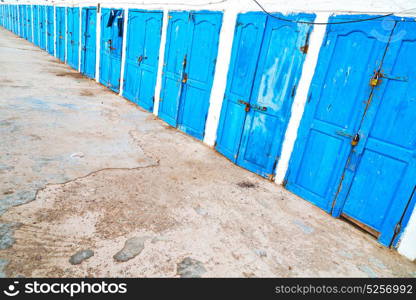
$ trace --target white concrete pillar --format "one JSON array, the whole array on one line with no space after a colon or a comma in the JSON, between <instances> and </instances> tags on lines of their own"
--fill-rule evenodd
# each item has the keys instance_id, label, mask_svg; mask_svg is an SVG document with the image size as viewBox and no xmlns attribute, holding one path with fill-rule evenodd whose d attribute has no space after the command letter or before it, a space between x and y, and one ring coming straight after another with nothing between
<instances>
[{"instance_id":1,"label":"white concrete pillar","mask_svg":"<svg viewBox=\"0 0 416 300\"><path fill-rule=\"evenodd\" d=\"M123 36L122 51L122 55L121 68L120 73L121 71L120 78L120 88L119 95L122 95L124 87L124 74L126 57L127 41L128 20L129 14L129 9L125 7L124 11L124 15Z\"/></svg>"},{"instance_id":2,"label":"white concrete pillar","mask_svg":"<svg viewBox=\"0 0 416 300\"><path fill-rule=\"evenodd\" d=\"M164 62L164 58L166 42L167 31L168 21L168 16L169 12L166 8L163 12L162 29L160 45L159 51L159 55L158 68L156 84L155 89L155 99L154 103L153 114L157 116L158 114L160 100L160 96L162 81L163 70Z\"/></svg>"},{"instance_id":3,"label":"white concrete pillar","mask_svg":"<svg viewBox=\"0 0 416 300\"><path fill-rule=\"evenodd\" d=\"M399 243L398 252L406 257L411 260L416 260L416 209L414 209L409 221L406 227Z\"/></svg>"},{"instance_id":4,"label":"white concrete pillar","mask_svg":"<svg viewBox=\"0 0 416 300\"><path fill-rule=\"evenodd\" d=\"M96 19L97 17L96 24L96 75L95 79L98 83L99 82L100 74L100 58L101 38L101 6L100 3L98 7L97 5L97 10Z\"/></svg>"},{"instance_id":5,"label":"white concrete pillar","mask_svg":"<svg viewBox=\"0 0 416 300\"><path fill-rule=\"evenodd\" d=\"M57 35L56 16L56 7L57 6L53 5L54 11L54 56L57 57L57 38L56 40Z\"/></svg>"},{"instance_id":6,"label":"white concrete pillar","mask_svg":"<svg viewBox=\"0 0 416 300\"><path fill-rule=\"evenodd\" d=\"M81 5L79 5L79 36L78 41L79 39L78 58L78 72L81 72L81 63L82 45L83 38L82 23L82 10L83 6Z\"/></svg>"},{"instance_id":7,"label":"white concrete pillar","mask_svg":"<svg viewBox=\"0 0 416 300\"><path fill-rule=\"evenodd\" d=\"M210 103L205 130L204 143L212 147L215 143L217 135L217 130L227 82L227 78L231 55L236 21L239 7L236 5L231 7L224 12L219 42L219 47L214 78L210 98Z\"/></svg>"}]
</instances>

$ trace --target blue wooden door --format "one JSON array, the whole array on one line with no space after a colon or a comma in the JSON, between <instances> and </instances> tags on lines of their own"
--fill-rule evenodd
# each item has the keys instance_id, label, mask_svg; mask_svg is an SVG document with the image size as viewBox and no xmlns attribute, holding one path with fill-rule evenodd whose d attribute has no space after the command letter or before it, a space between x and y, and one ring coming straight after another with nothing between
<instances>
[{"instance_id":1,"label":"blue wooden door","mask_svg":"<svg viewBox=\"0 0 416 300\"><path fill-rule=\"evenodd\" d=\"M66 34L67 32L66 45L67 61L68 65L74 68L73 62L72 44L70 44L74 42L72 41L73 27L73 9L72 7L68 7L67 10L67 29Z\"/></svg>"},{"instance_id":2,"label":"blue wooden door","mask_svg":"<svg viewBox=\"0 0 416 300\"><path fill-rule=\"evenodd\" d=\"M100 74L100 82L114 91L118 93L120 86L120 81L121 61L123 36L123 11L114 9L102 9L101 22L101 41Z\"/></svg>"},{"instance_id":3,"label":"blue wooden door","mask_svg":"<svg viewBox=\"0 0 416 300\"><path fill-rule=\"evenodd\" d=\"M20 23L19 33L20 37L25 38L26 38L26 15L25 10L26 12L25 5L20 5L19 8L19 25Z\"/></svg>"},{"instance_id":4,"label":"blue wooden door","mask_svg":"<svg viewBox=\"0 0 416 300\"><path fill-rule=\"evenodd\" d=\"M203 138L205 130L205 124L209 106L209 101L217 56L219 35L222 19L222 13L216 12L179 12L171 13L168 28L166 60L164 69L161 96L161 103L159 111L159 116L171 125L176 126L183 131L199 139Z\"/></svg>"},{"instance_id":5,"label":"blue wooden door","mask_svg":"<svg viewBox=\"0 0 416 300\"><path fill-rule=\"evenodd\" d=\"M46 12L45 14L46 9L45 6L41 5L39 7L39 32L40 30L39 39L39 45L41 49L45 50L46 48Z\"/></svg>"},{"instance_id":6,"label":"blue wooden door","mask_svg":"<svg viewBox=\"0 0 416 300\"><path fill-rule=\"evenodd\" d=\"M54 31L54 22L55 18L54 13L54 7L52 6L47 6L47 46L49 54L54 55L55 50Z\"/></svg>"},{"instance_id":7,"label":"blue wooden door","mask_svg":"<svg viewBox=\"0 0 416 300\"><path fill-rule=\"evenodd\" d=\"M245 99L250 99L259 55L265 27L267 16L261 13L246 13L238 16L234 37L230 65L227 80L227 84L219 124L216 143L216 149L221 153L234 162L236 161L246 117L245 106L238 101Z\"/></svg>"},{"instance_id":8,"label":"blue wooden door","mask_svg":"<svg viewBox=\"0 0 416 300\"><path fill-rule=\"evenodd\" d=\"M217 145L217 149L239 165L264 177L272 178L276 163L279 157L282 143L290 115L291 107L302 68L305 55L302 50L307 41L312 26L290 22L286 22L270 17L265 20L264 14L247 14L238 19L232 61L220 124ZM287 16L294 21L313 21L313 15L301 15Z\"/></svg>"},{"instance_id":9,"label":"blue wooden door","mask_svg":"<svg viewBox=\"0 0 416 300\"><path fill-rule=\"evenodd\" d=\"M416 127L414 123L414 117L416 113L415 92L415 66L409 62L416 49L416 25L412 22L397 22L394 30L375 21L358 25L330 26L319 59L318 66L311 89L310 102L306 108L291 162L287 179L287 188L307 199L336 216L340 215L357 224L377 237L382 244L389 246L401 231L400 226L406 223L414 203L412 199L416 184ZM377 85L369 85L370 78L374 77L374 71L380 79Z\"/></svg>"},{"instance_id":10,"label":"blue wooden door","mask_svg":"<svg viewBox=\"0 0 416 300\"><path fill-rule=\"evenodd\" d=\"M63 7L56 7L56 54L57 58L63 62L65 61L65 39L66 35L65 26L65 8Z\"/></svg>"},{"instance_id":11,"label":"blue wooden door","mask_svg":"<svg viewBox=\"0 0 416 300\"><path fill-rule=\"evenodd\" d=\"M68 8L68 19L67 24L68 28L67 33L67 60L69 65L73 68L77 70L78 68L79 54L79 8L75 7L71 7L73 8Z\"/></svg>"},{"instance_id":12,"label":"blue wooden door","mask_svg":"<svg viewBox=\"0 0 416 300\"><path fill-rule=\"evenodd\" d=\"M96 62L96 8L82 8L82 25L81 48L81 72L87 76L91 78L95 78Z\"/></svg>"},{"instance_id":13,"label":"blue wooden door","mask_svg":"<svg viewBox=\"0 0 416 300\"><path fill-rule=\"evenodd\" d=\"M189 19L189 12L170 12L169 17L165 49L165 59L163 71L163 77L158 116L172 126L177 127L178 110L182 88L182 80L184 72L184 61L186 60Z\"/></svg>"},{"instance_id":14,"label":"blue wooden door","mask_svg":"<svg viewBox=\"0 0 416 300\"><path fill-rule=\"evenodd\" d=\"M33 35L34 33L33 39L33 43L37 46L39 46L39 6L37 5L33 5L33 25Z\"/></svg>"},{"instance_id":15,"label":"blue wooden door","mask_svg":"<svg viewBox=\"0 0 416 300\"><path fill-rule=\"evenodd\" d=\"M190 22L189 31L189 41L186 60L184 77L182 81L184 84L181 95L178 120L178 128L190 135L202 140L205 132L205 125L208 112L211 90L215 69L218 48L219 36L222 20L222 13L191 12L189 18Z\"/></svg>"},{"instance_id":16,"label":"blue wooden door","mask_svg":"<svg viewBox=\"0 0 416 300\"><path fill-rule=\"evenodd\" d=\"M32 26L32 6L30 5L26 5L26 25L27 23L26 30L26 39L31 42L33 41Z\"/></svg>"},{"instance_id":17,"label":"blue wooden door","mask_svg":"<svg viewBox=\"0 0 416 300\"><path fill-rule=\"evenodd\" d=\"M411 201L416 185L416 65L408 63L414 59L416 51L416 24L412 22L403 22L399 21L392 35L390 43L383 62L381 74L381 83L374 89L370 105L358 131L360 139L358 144L352 149L345 171L339 195L336 200L333 214L337 216L341 214L345 217L368 227L381 243L388 246L392 243L393 239L400 231L402 223L408 221L404 218L406 207L410 213L414 205Z\"/></svg>"},{"instance_id":18,"label":"blue wooden door","mask_svg":"<svg viewBox=\"0 0 416 300\"><path fill-rule=\"evenodd\" d=\"M153 111L154 92L157 76L159 52L163 14L162 12L149 12L134 10L129 10L126 56L123 95L128 99L139 105L149 111Z\"/></svg>"},{"instance_id":19,"label":"blue wooden door","mask_svg":"<svg viewBox=\"0 0 416 300\"><path fill-rule=\"evenodd\" d=\"M332 203L338 191L338 187L351 149L351 136L357 131L367 105L366 100L370 96L372 88L368 83L374 71L380 67L383 55L387 45L387 41L378 40L376 35L381 34L388 37L391 31L383 29L378 21L369 22L329 25L319 56L318 63L310 89L309 95L293 152L287 176L287 188L296 194L312 202L328 212L332 211ZM342 16L330 18L330 21L345 20Z\"/></svg>"},{"instance_id":20,"label":"blue wooden door","mask_svg":"<svg viewBox=\"0 0 416 300\"><path fill-rule=\"evenodd\" d=\"M17 35L19 32L19 24L18 11L18 7L16 4L14 7L14 30Z\"/></svg>"}]
</instances>

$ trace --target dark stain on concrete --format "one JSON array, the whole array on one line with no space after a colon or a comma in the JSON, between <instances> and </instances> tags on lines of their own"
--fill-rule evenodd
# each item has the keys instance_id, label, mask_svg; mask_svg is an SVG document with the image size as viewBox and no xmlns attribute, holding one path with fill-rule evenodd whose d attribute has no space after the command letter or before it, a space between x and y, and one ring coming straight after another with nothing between
<instances>
[{"instance_id":1,"label":"dark stain on concrete","mask_svg":"<svg viewBox=\"0 0 416 300\"><path fill-rule=\"evenodd\" d=\"M68 77L77 78L79 79L84 78L84 75L80 74L81 73L71 72L58 72L60 73L55 73L56 76L61 77Z\"/></svg>"},{"instance_id":2,"label":"dark stain on concrete","mask_svg":"<svg viewBox=\"0 0 416 300\"><path fill-rule=\"evenodd\" d=\"M238 185L238 186L242 188L256 188L257 186L257 185L249 181L242 181L236 184Z\"/></svg>"},{"instance_id":3,"label":"dark stain on concrete","mask_svg":"<svg viewBox=\"0 0 416 300\"><path fill-rule=\"evenodd\" d=\"M80 94L81 96L85 96L89 97L94 96L94 93L91 91L87 89L85 89L81 91Z\"/></svg>"}]
</instances>

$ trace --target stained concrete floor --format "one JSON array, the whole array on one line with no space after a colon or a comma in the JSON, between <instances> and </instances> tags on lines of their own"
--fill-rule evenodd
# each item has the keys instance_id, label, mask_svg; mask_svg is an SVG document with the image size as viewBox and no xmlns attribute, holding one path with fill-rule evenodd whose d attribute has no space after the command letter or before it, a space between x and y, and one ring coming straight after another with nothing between
<instances>
[{"instance_id":1,"label":"stained concrete floor","mask_svg":"<svg viewBox=\"0 0 416 300\"><path fill-rule=\"evenodd\" d=\"M83 77L43 51L4 29L0 29L0 170L0 276L93 277L178 277L178 264L188 257L199 262L199 274L203 277L242 277L357 276L361 277L416 276L416 265L392 250L382 247L372 237L343 221L331 217L318 208L272 183L236 166L210 148L178 131L93 81ZM142 237L144 248L136 257L125 262L117 262L113 257L123 246L126 240L133 237ZM95 255L76 266L67 261L76 251L85 249L93 250Z\"/></svg>"}]
</instances>

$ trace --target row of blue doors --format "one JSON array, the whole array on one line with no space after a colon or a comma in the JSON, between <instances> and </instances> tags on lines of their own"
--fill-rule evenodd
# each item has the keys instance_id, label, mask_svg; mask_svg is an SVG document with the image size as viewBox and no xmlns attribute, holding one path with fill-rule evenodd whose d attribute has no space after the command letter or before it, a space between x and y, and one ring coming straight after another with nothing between
<instances>
[{"instance_id":1,"label":"row of blue doors","mask_svg":"<svg viewBox=\"0 0 416 300\"><path fill-rule=\"evenodd\" d=\"M416 52L416 23L411 21L389 20L391 26L381 26L380 21L376 21L336 25L329 25L320 53L316 71L310 88L308 101L298 134L287 175L286 184L287 189L308 200L335 216L341 216L360 226L378 238L381 243L387 246L394 244L407 221L415 201L414 196L416 181L416 65L409 63L413 59ZM349 21L352 17L339 16L330 18L330 22Z\"/></svg>"},{"instance_id":2,"label":"row of blue doors","mask_svg":"<svg viewBox=\"0 0 416 300\"><path fill-rule=\"evenodd\" d=\"M56 41L56 55L61 61L65 61L65 54L67 55L66 59L69 65L74 69L78 69L79 60L81 61L81 72L91 78L95 78L96 52L96 7L86 7L82 8L82 23L80 24L80 10L78 7L55 7L51 6L33 5L2 5L0 12L3 16L4 26L14 32L31 41L42 49L47 50L51 55L55 55L55 39ZM79 47L81 42L81 59L79 59ZM56 36L55 33L55 17L56 19ZM81 24L82 28L80 37L80 26ZM19 18L20 13L20 22L18 22Z\"/></svg>"},{"instance_id":3,"label":"row of blue doors","mask_svg":"<svg viewBox=\"0 0 416 300\"><path fill-rule=\"evenodd\" d=\"M314 20L314 16L302 14L288 16L293 22L282 21L261 13L248 13L239 15L235 32L231 59L226 89L220 119L217 137L216 149L230 160L247 169L267 178L272 178L280 155L282 143L291 111L291 107L300 76L305 55L302 47L306 45L312 26L299 23L297 21L310 22Z\"/></svg>"},{"instance_id":4,"label":"row of blue doors","mask_svg":"<svg viewBox=\"0 0 416 300\"><path fill-rule=\"evenodd\" d=\"M19 11L19 7L16 5L0 5L0 10L2 18L0 22L1 25L16 34L18 34L19 30L18 15Z\"/></svg>"}]
</instances>

